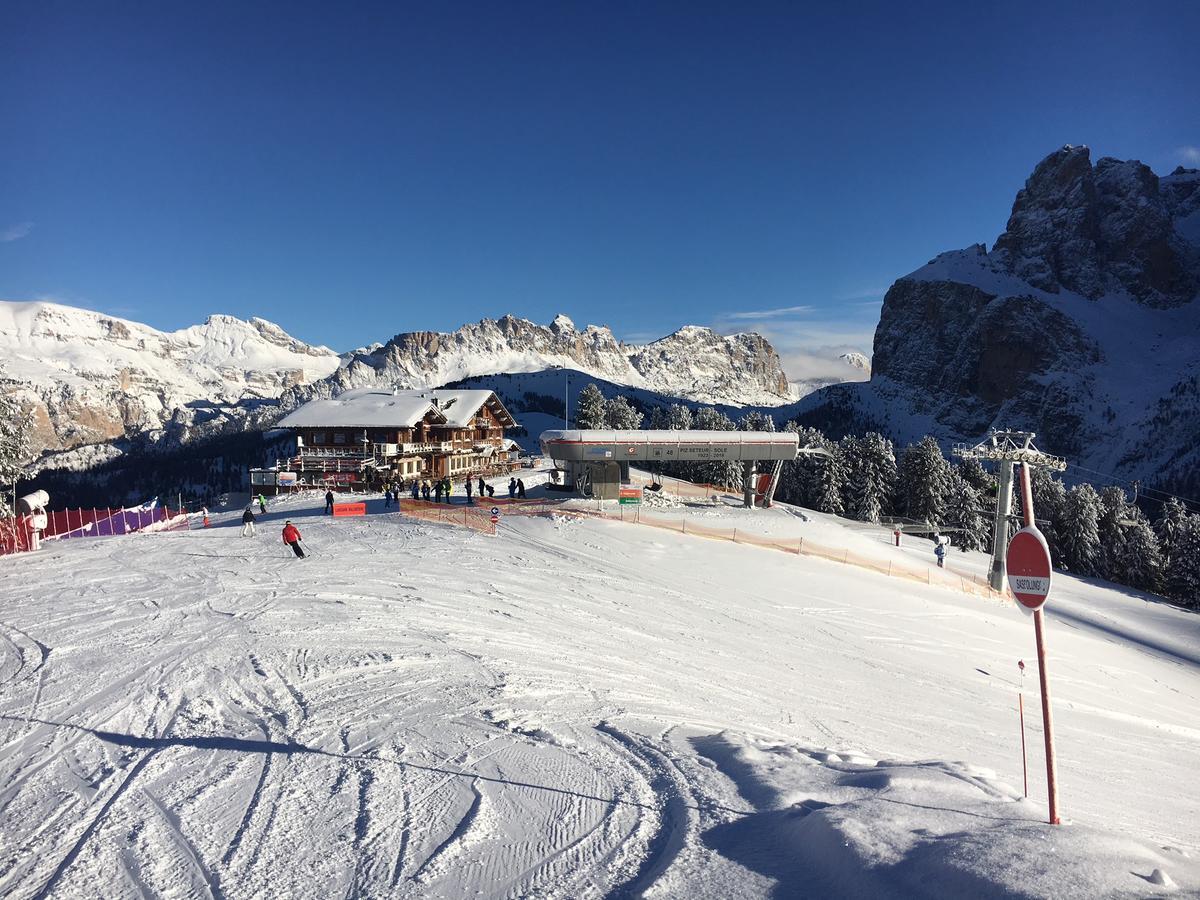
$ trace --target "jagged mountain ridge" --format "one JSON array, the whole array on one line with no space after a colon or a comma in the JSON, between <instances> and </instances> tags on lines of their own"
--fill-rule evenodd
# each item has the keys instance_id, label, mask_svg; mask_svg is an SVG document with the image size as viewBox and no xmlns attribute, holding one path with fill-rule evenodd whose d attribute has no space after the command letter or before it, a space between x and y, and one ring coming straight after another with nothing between
<instances>
[{"instance_id":1,"label":"jagged mountain ridge","mask_svg":"<svg viewBox=\"0 0 1200 900\"><path fill-rule=\"evenodd\" d=\"M212 315L202 324L169 333L106 314L49 302L0 302L0 374L19 397L33 406L36 446L51 452L138 436L158 437L172 428L189 428L196 420L273 401L290 386L321 379L336 370L341 361L335 351L297 341L273 323L258 318L246 321L227 315Z\"/></svg>"},{"instance_id":2,"label":"jagged mountain ridge","mask_svg":"<svg viewBox=\"0 0 1200 900\"><path fill-rule=\"evenodd\" d=\"M330 397L346 389L373 386L400 387L433 387L483 375L533 372L565 367L615 383L702 402L738 405L782 405L798 395L789 384L776 351L757 333L722 336L707 328L688 326L646 345L624 344L607 327L590 325L579 331L568 317L560 314L547 326L509 315L462 326L454 332L407 332L396 335L388 343L348 354L339 370L319 383L293 388L284 398L285 405L294 405L315 397Z\"/></svg>"},{"instance_id":3,"label":"jagged mountain ridge","mask_svg":"<svg viewBox=\"0 0 1200 900\"><path fill-rule=\"evenodd\" d=\"M477 376L568 369L612 383L703 403L779 407L813 386L789 384L773 346L758 334L720 335L707 328L688 326L645 345L621 343L607 327L589 326L579 331L565 315L544 326L512 316L466 325L451 333L406 332L378 345L342 354L301 342L266 320L211 316L204 324L168 333L121 318L53 303L0 302L0 379L34 407L39 449L59 455L50 463L82 467L113 454L112 442L173 446L199 438L269 426L284 412L312 398L331 396L354 386L433 387Z\"/></svg>"},{"instance_id":4,"label":"jagged mountain ridge","mask_svg":"<svg viewBox=\"0 0 1200 900\"><path fill-rule=\"evenodd\" d=\"M1142 163L1104 158L1092 165L1088 148L1067 146L1043 159L1017 195L1006 229L989 252L983 244L943 254L894 283L886 295L874 341L871 381L822 389L799 403L799 412L811 421L825 419L845 429L879 428L904 443L930 432L948 441L978 439L994 426L1036 430L1041 447L1099 472L1175 485L1196 483L1200 467L1196 437L1200 432L1200 170L1180 168L1161 179Z\"/></svg>"}]
</instances>

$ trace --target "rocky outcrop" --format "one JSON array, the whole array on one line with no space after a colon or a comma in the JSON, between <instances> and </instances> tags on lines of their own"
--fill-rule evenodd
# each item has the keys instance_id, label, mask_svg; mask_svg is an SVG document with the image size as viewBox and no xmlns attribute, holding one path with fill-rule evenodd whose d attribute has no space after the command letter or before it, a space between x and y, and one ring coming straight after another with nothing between
<instances>
[{"instance_id":1,"label":"rocky outcrop","mask_svg":"<svg viewBox=\"0 0 1200 900\"><path fill-rule=\"evenodd\" d=\"M643 346L620 343L607 327L589 325L580 331L568 317L559 314L548 326L510 315L466 325L451 333L413 332L399 334L383 345L348 355L342 367L324 380L287 392L282 402L289 407L319 397L329 397L353 387L434 387L483 375L527 373L559 368L576 370L606 381L707 403L743 405L780 405L792 397L778 354L764 338L755 334L720 335L708 328L687 326L668 336Z\"/></svg>"},{"instance_id":2,"label":"rocky outcrop","mask_svg":"<svg viewBox=\"0 0 1200 900\"><path fill-rule=\"evenodd\" d=\"M1192 198L1173 183L1164 191L1157 176L1141 162L1101 158L1093 167L1088 148L1067 146L1045 158L1036 168L1018 195L1004 234L997 239L994 250L1004 269L1039 289L1051 292L1067 290L1092 299L1122 290L1143 305L1169 308L1189 302L1200 287L1200 270L1191 247L1175 229L1175 221L1186 213Z\"/></svg>"},{"instance_id":3,"label":"rocky outcrop","mask_svg":"<svg viewBox=\"0 0 1200 900\"><path fill-rule=\"evenodd\" d=\"M205 428L241 427L266 400L273 403L286 388L322 379L337 368L340 359L333 351L300 342L272 323L259 319L246 321L223 315L210 316L203 324L173 332L162 332L144 325L90 311L49 303L0 303L0 372L6 391L17 395L33 412L37 447L53 452L120 439L186 438Z\"/></svg>"},{"instance_id":4,"label":"rocky outcrop","mask_svg":"<svg viewBox=\"0 0 1200 900\"><path fill-rule=\"evenodd\" d=\"M1065 147L1041 161L1015 199L1008 225L989 253L983 243L943 254L894 283L886 295L874 340L871 382L825 389L801 402L798 412L808 424L826 424L833 432L880 428L902 443L932 432L947 441L978 439L990 428L1017 427L1037 431L1041 447L1099 471L1178 485L1200 483L1195 435L1200 434L1200 235L1200 171L1180 168L1161 179L1140 162L1103 159L1092 165L1087 147Z\"/></svg>"}]
</instances>

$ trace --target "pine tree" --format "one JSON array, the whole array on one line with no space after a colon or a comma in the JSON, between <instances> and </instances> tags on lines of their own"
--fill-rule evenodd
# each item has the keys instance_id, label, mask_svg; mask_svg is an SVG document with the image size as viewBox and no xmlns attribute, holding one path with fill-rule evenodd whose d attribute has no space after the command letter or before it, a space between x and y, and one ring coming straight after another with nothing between
<instances>
[{"instance_id":1,"label":"pine tree","mask_svg":"<svg viewBox=\"0 0 1200 900\"><path fill-rule=\"evenodd\" d=\"M900 461L897 491L899 513L909 518L933 525L944 521L952 476L951 468L934 437L925 436L919 443L906 448Z\"/></svg>"},{"instance_id":2,"label":"pine tree","mask_svg":"<svg viewBox=\"0 0 1200 900\"><path fill-rule=\"evenodd\" d=\"M979 491L958 472L951 472L946 497L945 521L948 526L963 529L954 536L954 543L962 550L991 550L991 533L988 523L983 516L983 500Z\"/></svg>"},{"instance_id":3,"label":"pine tree","mask_svg":"<svg viewBox=\"0 0 1200 900\"><path fill-rule=\"evenodd\" d=\"M847 472L841 448L834 446L830 457L818 457L819 461L812 485L812 508L825 513L841 516L845 513L844 495Z\"/></svg>"},{"instance_id":4,"label":"pine tree","mask_svg":"<svg viewBox=\"0 0 1200 900\"><path fill-rule=\"evenodd\" d=\"M648 426L650 430L665 430L667 427L667 413L664 407L656 405L651 412Z\"/></svg>"},{"instance_id":5,"label":"pine tree","mask_svg":"<svg viewBox=\"0 0 1200 900\"><path fill-rule=\"evenodd\" d=\"M1164 581L1167 595L1179 601L1185 606L1200 610L1200 515L1188 514L1179 522L1174 535L1174 544L1172 556L1166 568Z\"/></svg>"},{"instance_id":6,"label":"pine tree","mask_svg":"<svg viewBox=\"0 0 1200 900\"><path fill-rule=\"evenodd\" d=\"M614 430L639 430L644 417L642 413L633 407L625 397L618 395L607 401L604 414L604 426Z\"/></svg>"},{"instance_id":7,"label":"pine tree","mask_svg":"<svg viewBox=\"0 0 1200 900\"><path fill-rule=\"evenodd\" d=\"M957 467L958 474L962 477L978 492L984 501L994 500L998 489L996 478L987 471L979 460L972 457L968 457L961 460Z\"/></svg>"},{"instance_id":8,"label":"pine tree","mask_svg":"<svg viewBox=\"0 0 1200 900\"><path fill-rule=\"evenodd\" d=\"M690 430L693 426L693 415L690 407L680 404L672 404L669 408L667 414L667 423L666 427L671 430Z\"/></svg>"},{"instance_id":9,"label":"pine tree","mask_svg":"<svg viewBox=\"0 0 1200 900\"><path fill-rule=\"evenodd\" d=\"M605 427L607 402L598 387L594 383L590 383L580 391L576 407L575 424L578 429L599 429Z\"/></svg>"},{"instance_id":10,"label":"pine tree","mask_svg":"<svg viewBox=\"0 0 1200 900\"><path fill-rule=\"evenodd\" d=\"M846 472L843 495L846 511L851 517L859 520L878 523L889 510L897 476L895 457L891 442L873 431L860 438L846 437L842 443Z\"/></svg>"},{"instance_id":11,"label":"pine tree","mask_svg":"<svg viewBox=\"0 0 1200 900\"><path fill-rule=\"evenodd\" d=\"M1080 575L1096 575L1100 554L1100 543L1098 525L1100 510L1100 497L1091 485L1084 483L1074 487L1067 493L1060 536L1063 561L1069 570Z\"/></svg>"},{"instance_id":12,"label":"pine tree","mask_svg":"<svg viewBox=\"0 0 1200 900\"><path fill-rule=\"evenodd\" d=\"M1112 558L1113 578L1134 588L1149 591L1159 591L1162 582L1164 565L1158 539L1149 522L1143 517L1139 516L1132 525L1125 525L1119 553Z\"/></svg>"},{"instance_id":13,"label":"pine tree","mask_svg":"<svg viewBox=\"0 0 1200 900\"><path fill-rule=\"evenodd\" d=\"M1100 549L1096 567L1099 574L1107 580L1122 581L1120 570L1128 528L1127 522L1133 521L1134 511L1121 488L1116 486L1106 486L1100 492L1100 509L1097 525Z\"/></svg>"},{"instance_id":14,"label":"pine tree","mask_svg":"<svg viewBox=\"0 0 1200 900\"><path fill-rule=\"evenodd\" d=\"M1188 514L1186 507L1177 498L1171 497L1162 507L1161 517L1155 522L1154 527L1160 543L1160 548L1166 564L1173 558L1177 536L1182 525L1186 521Z\"/></svg>"},{"instance_id":15,"label":"pine tree","mask_svg":"<svg viewBox=\"0 0 1200 900\"><path fill-rule=\"evenodd\" d=\"M12 501L18 481L33 476L25 470L32 457L32 417L30 411L23 407L12 394L0 393L0 519L13 515Z\"/></svg>"},{"instance_id":16,"label":"pine tree","mask_svg":"<svg viewBox=\"0 0 1200 900\"><path fill-rule=\"evenodd\" d=\"M1031 484L1034 501L1034 510L1037 523L1050 548L1053 566L1060 568L1065 565L1063 554L1061 536L1064 526L1066 511L1067 493L1064 484L1047 469L1034 466L1031 476Z\"/></svg>"},{"instance_id":17,"label":"pine tree","mask_svg":"<svg viewBox=\"0 0 1200 900\"><path fill-rule=\"evenodd\" d=\"M741 485L742 472L740 464L736 462L706 462L690 464L691 480L701 483L708 483L728 487L737 487ZM736 427L731 419L712 407L703 406L696 411L692 427L697 430L718 431L734 431Z\"/></svg>"}]
</instances>

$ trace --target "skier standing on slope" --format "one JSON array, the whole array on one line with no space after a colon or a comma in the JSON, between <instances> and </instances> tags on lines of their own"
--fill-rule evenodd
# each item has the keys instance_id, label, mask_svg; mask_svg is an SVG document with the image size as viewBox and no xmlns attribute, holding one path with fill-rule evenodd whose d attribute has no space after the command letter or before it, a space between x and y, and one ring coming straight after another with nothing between
<instances>
[{"instance_id":1,"label":"skier standing on slope","mask_svg":"<svg viewBox=\"0 0 1200 900\"><path fill-rule=\"evenodd\" d=\"M243 527L242 536L255 536L255 519L252 506L248 506L245 510L242 517Z\"/></svg>"},{"instance_id":2,"label":"skier standing on slope","mask_svg":"<svg viewBox=\"0 0 1200 900\"><path fill-rule=\"evenodd\" d=\"M414 478L411 487L411 496L414 501L419 499L422 485L418 479Z\"/></svg>"},{"instance_id":3,"label":"skier standing on slope","mask_svg":"<svg viewBox=\"0 0 1200 900\"><path fill-rule=\"evenodd\" d=\"M428 480L423 480L421 486L422 497L424 501L428 502L430 498L431 488Z\"/></svg>"},{"instance_id":4,"label":"skier standing on slope","mask_svg":"<svg viewBox=\"0 0 1200 900\"><path fill-rule=\"evenodd\" d=\"M283 542L292 548L297 558L305 558L305 553L300 545L301 535L294 525L288 519L285 523L282 533Z\"/></svg>"},{"instance_id":5,"label":"skier standing on slope","mask_svg":"<svg viewBox=\"0 0 1200 900\"><path fill-rule=\"evenodd\" d=\"M435 502L441 503L443 490L443 484L440 479L435 482L434 486Z\"/></svg>"},{"instance_id":6,"label":"skier standing on slope","mask_svg":"<svg viewBox=\"0 0 1200 900\"><path fill-rule=\"evenodd\" d=\"M944 561L946 553L945 546L939 539L934 551L937 559L937 566L940 568L944 568Z\"/></svg>"},{"instance_id":7,"label":"skier standing on slope","mask_svg":"<svg viewBox=\"0 0 1200 900\"><path fill-rule=\"evenodd\" d=\"M488 484L487 486L482 475L480 475L478 479L478 489L477 493L480 498L484 497L487 491Z\"/></svg>"},{"instance_id":8,"label":"skier standing on slope","mask_svg":"<svg viewBox=\"0 0 1200 900\"><path fill-rule=\"evenodd\" d=\"M517 479L516 486L518 499L526 499L526 490L523 479Z\"/></svg>"},{"instance_id":9,"label":"skier standing on slope","mask_svg":"<svg viewBox=\"0 0 1200 900\"><path fill-rule=\"evenodd\" d=\"M332 490L327 490L325 497L325 514L333 514L334 496Z\"/></svg>"},{"instance_id":10,"label":"skier standing on slope","mask_svg":"<svg viewBox=\"0 0 1200 900\"><path fill-rule=\"evenodd\" d=\"M473 505L473 499L472 495L473 487L471 478L468 476L465 480L465 486L466 501L467 505Z\"/></svg>"},{"instance_id":11,"label":"skier standing on slope","mask_svg":"<svg viewBox=\"0 0 1200 900\"><path fill-rule=\"evenodd\" d=\"M517 489L517 483L515 478L510 478L508 489L509 498L511 499L515 498Z\"/></svg>"},{"instance_id":12,"label":"skier standing on slope","mask_svg":"<svg viewBox=\"0 0 1200 900\"><path fill-rule=\"evenodd\" d=\"M261 514L265 515L267 511L266 501L264 495L260 493L257 499Z\"/></svg>"}]
</instances>

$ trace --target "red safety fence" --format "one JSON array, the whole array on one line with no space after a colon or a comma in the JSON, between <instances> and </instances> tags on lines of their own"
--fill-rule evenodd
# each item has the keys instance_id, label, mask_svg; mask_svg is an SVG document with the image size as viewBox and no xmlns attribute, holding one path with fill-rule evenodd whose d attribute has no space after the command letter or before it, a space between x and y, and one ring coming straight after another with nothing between
<instances>
[{"instance_id":1,"label":"red safety fence","mask_svg":"<svg viewBox=\"0 0 1200 900\"><path fill-rule=\"evenodd\" d=\"M141 532L188 530L187 515L166 507L155 507L150 509L79 508L46 512L46 527L41 530L41 541L48 541L90 537L109 537ZM0 555L30 550L31 534L28 517L23 515L14 518L0 519Z\"/></svg>"}]
</instances>

